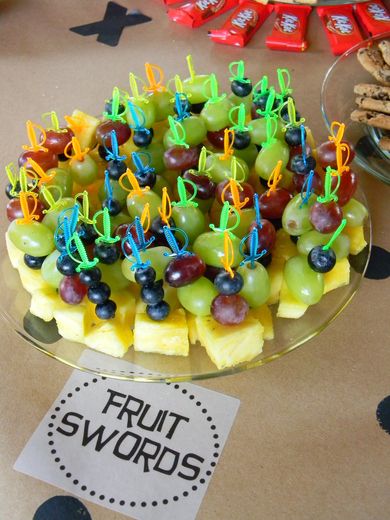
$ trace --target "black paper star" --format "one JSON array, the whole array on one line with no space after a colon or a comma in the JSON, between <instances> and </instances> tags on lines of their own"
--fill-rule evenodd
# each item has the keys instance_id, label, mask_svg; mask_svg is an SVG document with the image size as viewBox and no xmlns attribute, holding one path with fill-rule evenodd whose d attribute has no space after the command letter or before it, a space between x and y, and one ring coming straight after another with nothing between
<instances>
[{"instance_id":1,"label":"black paper star","mask_svg":"<svg viewBox=\"0 0 390 520\"><path fill-rule=\"evenodd\" d=\"M110 46L114 46L118 45L122 32L125 27L150 22L152 19L138 11L132 11L128 13L126 8L114 2L110 1L107 5L104 19L96 22L70 28L71 31L83 36L88 36L98 34L97 41Z\"/></svg>"}]
</instances>

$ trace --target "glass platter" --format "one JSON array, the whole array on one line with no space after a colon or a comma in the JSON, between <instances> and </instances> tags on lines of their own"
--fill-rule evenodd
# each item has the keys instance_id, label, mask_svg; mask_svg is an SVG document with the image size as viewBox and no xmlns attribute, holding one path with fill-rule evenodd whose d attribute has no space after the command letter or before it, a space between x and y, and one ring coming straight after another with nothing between
<instances>
[{"instance_id":1,"label":"glass platter","mask_svg":"<svg viewBox=\"0 0 390 520\"><path fill-rule=\"evenodd\" d=\"M360 64L357 59L356 54L359 49L383 39L390 38L390 31L376 37L368 39L349 50L338 58L329 69L324 79L321 94L321 108L325 123L330 131L331 121L339 121L346 124L345 138L355 149L355 160L364 170L390 185L390 153L382 151L378 146L378 142L382 135L382 131L361 123L357 123L350 120L350 114L356 107L353 86L359 83L378 83Z\"/></svg>"},{"instance_id":2,"label":"glass platter","mask_svg":"<svg viewBox=\"0 0 390 520\"><path fill-rule=\"evenodd\" d=\"M146 381L179 381L203 379L232 374L260 366L277 359L300 346L320 333L339 315L351 300L358 288L362 279L368 262L371 242L371 228L369 218L365 225L365 237L368 244L360 254L350 258L351 266L351 277L350 284L326 294L319 303L309 308L301 319L291 319L275 318L277 305L271 307L274 318L275 339L264 343L263 352L254 359L231 368L218 370L208 357L204 348L199 345L191 346L189 357L169 356L137 352L130 348L123 360L139 366L138 373L134 368L125 370L121 361L113 357L100 355L98 364L91 360L94 356L84 356L85 361L79 358L89 349L82 344L68 341L59 336L55 321L47 323L29 313L30 295L22 288L18 271L12 267L7 254L4 238L0 246L2 279L4 289L0 305L0 314L13 330L31 346L43 353L72 367L103 376L127 380ZM364 195L360 190L356 198L366 205ZM101 362L102 357L108 359L106 364Z\"/></svg>"},{"instance_id":3,"label":"glass platter","mask_svg":"<svg viewBox=\"0 0 390 520\"><path fill-rule=\"evenodd\" d=\"M311 0L304 0L300 1L290 0L281 1L275 0L270 0L270 3L278 4L280 3L285 4L308 5L314 7L318 6L341 5L347 4L362 3L368 0L356 0L352 3L351 0L317 0L319 1Z\"/></svg>"}]
</instances>

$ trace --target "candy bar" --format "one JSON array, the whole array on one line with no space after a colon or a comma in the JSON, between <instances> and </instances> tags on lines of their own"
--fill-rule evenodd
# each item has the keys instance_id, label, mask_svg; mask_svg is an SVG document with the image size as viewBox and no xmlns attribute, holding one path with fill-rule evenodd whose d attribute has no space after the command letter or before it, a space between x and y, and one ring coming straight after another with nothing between
<instances>
[{"instance_id":1,"label":"candy bar","mask_svg":"<svg viewBox=\"0 0 390 520\"><path fill-rule=\"evenodd\" d=\"M218 43L222 43L235 46L244 47L250 40L271 13L273 8L271 5L264 5L254 1L247 1L245 0L237 7L221 28L209 31L209 35L210 39Z\"/></svg>"},{"instance_id":2,"label":"candy bar","mask_svg":"<svg viewBox=\"0 0 390 520\"><path fill-rule=\"evenodd\" d=\"M355 6L355 13L358 20L361 25L371 37L390 30L390 12L380 0L370 2L360 3Z\"/></svg>"},{"instance_id":3,"label":"candy bar","mask_svg":"<svg viewBox=\"0 0 390 520\"><path fill-rule=\"evenodd\" d=\"M266 39L266 43L267 47L274 50L303 51L307 50L308 44L305 38L307 25L307 20L312 7L295 5L288 6L284 5L279 5L275 7L276 14L276 18L272 33Z\"/></svg>"},{"instance_id":4,"label":"candy bar","mask_svg":"<svg viewBox=\"0 0 390 520\"><path fill-rule=\"evenodd\" d=\"M233 8L238 4L238 0L198 0L194 1L190 1L177 8L170 8L168 11L168 16L174 21L181 24L186 25L192 28L198 27Z\"/></svg>"},{"instance_id":5,"label":"candy bar","mask_svg":"<svg viewBox=\"0 0 390 520\"><path fill-rule=\"evenodd\" d=\"M337 55L342 54L355 45L363 41L363 39L356 21L353 15L353 9L352 5L342 5L340 6L318 7L317 12L321 20L331 47L333 54Z\"/></svg>"}]
</instances>

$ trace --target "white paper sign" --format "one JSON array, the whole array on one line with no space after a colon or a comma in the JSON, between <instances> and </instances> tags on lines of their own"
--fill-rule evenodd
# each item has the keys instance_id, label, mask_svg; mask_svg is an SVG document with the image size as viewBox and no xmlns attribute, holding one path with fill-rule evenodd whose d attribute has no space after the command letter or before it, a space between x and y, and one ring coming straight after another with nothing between
<instances>
[{"instance_id":1,"label":"white paper sign","mask_svg":"<svg viewBox=\"0 0 390 520\"><path fill-rule=\"evenodd\" d=\"M80 497L139 520L190 520L195 518L216 465L219 459L239 406L239 400L190 384L136 383L95 377L77 370L72 374L59 396L25 447L15 464L14 469L45 481ZM106 356L89 351L98 364ZM123 362L126 370L132 370L131 364Z\"/></svg>"}]
</instances>

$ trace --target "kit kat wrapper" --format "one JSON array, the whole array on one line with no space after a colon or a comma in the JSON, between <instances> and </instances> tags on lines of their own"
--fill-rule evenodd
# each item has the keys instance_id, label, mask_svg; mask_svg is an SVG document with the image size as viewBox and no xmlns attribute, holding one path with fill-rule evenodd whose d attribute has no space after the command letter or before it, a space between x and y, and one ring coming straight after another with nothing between
<instances>
[{"instance_id":1,"label":"kit kat wrapper","mask_svg":"<svg viewBox=\"0 0 390 520\"><path fill-rule=\"evenodd\" d=\"M284 4L275 6L276 17L272 33L266 39L266 43L267 47L273 50L294 51L304 51L308 48L308 43L306 39L306 34L308 17L312 9L310 6L302 5L297 5Z\"/></svg>"},{"instance_id":2,"label":"kit kat wrapper","mask_svg":"<svg viewBox=\"0 0 390 520\"><path fill-rule=\"evenodd\" d=\"M175 22L194 28L198 27L206 23L219 16L238 5L238 0L192 0L176 8L168 8L168 16Z\"/></svg>"},{"instance_id":3,"label":"kit kat wrapper","mask_svg":"<svg viewBox=\"0 0 390 520\"><path fill-rule=\"evenodd\" d=\"M353 6L349 4L342 5L323 7L318 7L316 10L320 18L333 53L333 54L338 55L342 54L355 45L363 41L363 39L356 20L353 14Z\"/></svg>"},{"instance_id":4,"label":"kit kat wrapper","mask_svg":"<svg viewBox=\"0 0 390 520\"><path fill-rule=\"evenodd\" d=\"M379 0L369 2L361 3L355 5L355 14L358 21L369 36L375 36L390 31L390 13L387 7Z\"/></svg>"},{"instance_id":5,"label":"kit kat wrapper","mask_svg":"<svg viewBox=\"0 0 390 520\"><path fill-rule=\"evenodd\" d=\"M243 0L228 18L220 29L213 29L208 33L211 40L215 42L240 47L244 47L251 39L271 13L273 9L273 5L265 5L252 0Z\"/></svg>"}]
</instances>

